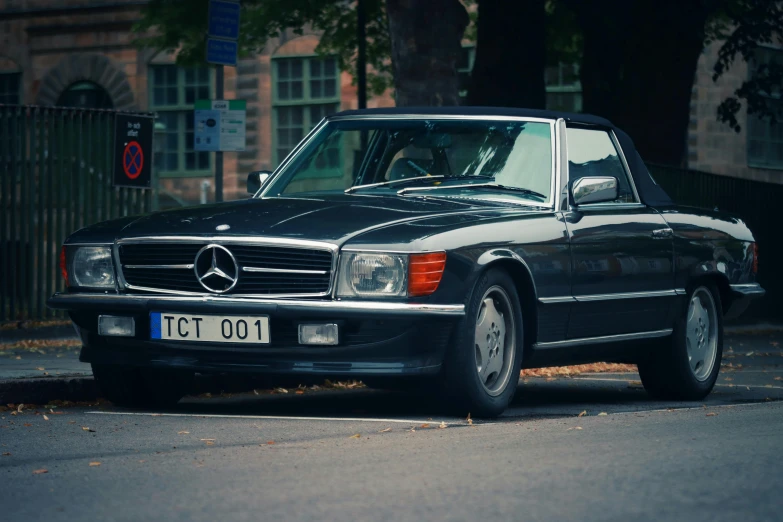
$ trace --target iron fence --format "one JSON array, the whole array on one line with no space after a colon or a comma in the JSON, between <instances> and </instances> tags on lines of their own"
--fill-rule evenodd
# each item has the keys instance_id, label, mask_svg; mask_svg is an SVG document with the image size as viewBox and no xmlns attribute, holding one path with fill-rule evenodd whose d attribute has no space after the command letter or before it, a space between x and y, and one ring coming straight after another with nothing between
<instances>
[{"instance_id":1,"label":"iron fence","mask_svg":"<svg viewBox=\"0 0 783 522\"><path fill-rule=\"evenodd\" d=\"M115 111L45 107L0 105L0 320L38 319L59 315L45 307L46 299L57 290L62 290L64 282L59 275L58 258L60 245L71 232L90 224L127 215L141 214L151 210L152 190L112 188L112 178Z\"/></svg>"}]
</instances>

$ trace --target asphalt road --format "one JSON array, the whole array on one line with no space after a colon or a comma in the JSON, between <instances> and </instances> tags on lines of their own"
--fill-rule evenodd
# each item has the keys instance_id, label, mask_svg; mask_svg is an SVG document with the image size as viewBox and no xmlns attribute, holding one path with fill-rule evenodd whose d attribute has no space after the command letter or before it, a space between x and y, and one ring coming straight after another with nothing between
<instances>
[{"instance_id":1,"label":"asphalt road","mask_svg":"<svg viewBox=\"0 0 783 522\"><path fill-rule=\"evenodd\" d=\"M530 378L521 384L515 403L502 418L489 422L441 417L427 402L401 394L363 390L189 398L165 415L121 410L106 404L48 410L0 413L0 501L2 520L255 520L601 520L771 521L781 519L783 408L783 355L772 337L733 338L719 386L704 403L666 403L650 401L633 374L596 374L560 379Z\"/></svg>"}]
</instances>

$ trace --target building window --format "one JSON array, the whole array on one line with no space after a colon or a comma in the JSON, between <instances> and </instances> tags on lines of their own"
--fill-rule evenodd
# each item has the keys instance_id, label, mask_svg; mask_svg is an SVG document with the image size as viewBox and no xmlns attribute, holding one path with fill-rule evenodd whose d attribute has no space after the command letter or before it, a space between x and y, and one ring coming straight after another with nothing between
<instances>
[{"instance_id":1,"label":"building window","mask_svg":"<svg viewBox=\"0 0 783 522\"><path fill-rule=\"evenodd\" d=\"M57 106L66 107L73 107L89 109L113 109L113 103L107 91L99 85L89 81L81 81L73 84L64 91L60 96L57 102Z\"/></svg>"},{"instance_id":2,"label":"building window","mask_svg":"<svg viewBox=\"0 0 783 522\"><path fill-rule=\"evenodd\" d=\"M21 99L21 73L17 72L11 73L0 73L0 103L12 105L19 104Z\"/></svg>"},{"instance_id":3,"label":"building window","mask_svg":"<svg viewBox=\"0 0 783 522\"><path fill-rule=\"evenodd\" d=\"M582 112L582 91L579 76L579 68L577 64L572 64L561 63L556 66L547 67L545 73L546 97L546 108L550 110L570 112Z\"/></svg>"},{"instance_id":4,"label":"building window","mask_svg":"<svg viewBox=\"0 0 783 522\"><path fill-rule=\"evenodd\" d=\"M748 165L752 167L774 169L783 169L783 93L779 86L768 93L762 93L767 102L768 106L776 115L777 123L773 124L768 120L763 120L754 115L748 115L747 136L748 158ZM756 52L754 59L750 65L750 75L753 76L761 65L778 64L783 65L783 49L759 48Z\"/></svg>"},{"instance_id":5,"label":"building window","mask_svg":"<svg viewBox=\"0 0 783 522\"><path fill-rule=\"evenodd\" d=\"M464 105L467 100L468 93L472 69L473 69L475 58L475 46L463 46L457 66L458 83L460 103Z\"/></svg>"},{"instance_id":6,"label":"building window","mask_svg":"<svg viewBox=\"0 0 783 522\"><path fill-rule=\"evenodd\" d=\"M336 58L306 57L308 58L277 58L273 60L273 162L278 165L316 124L325 116L340 111L340 77ZM325 155L329 162L339 162L339 153ZM330 164L323 166L331 169L337 166Z\"/></svg>"},{"instance_id":7,"label":"building window","mask_svg":"<svg viewBox=\"0 0 783 522\"><path fill-rule=\"evenodd\" d=\"M209 175L211 171L210 152L194 151L194 105L197 100L211 99L213 95L211 69L203 67L181 67L173 65L150 65L149 70L150 94L149 109L157 114L155 129L155 152L154 157L156 173L163 177L181 177Z\"/></svg>"}]
</instances>

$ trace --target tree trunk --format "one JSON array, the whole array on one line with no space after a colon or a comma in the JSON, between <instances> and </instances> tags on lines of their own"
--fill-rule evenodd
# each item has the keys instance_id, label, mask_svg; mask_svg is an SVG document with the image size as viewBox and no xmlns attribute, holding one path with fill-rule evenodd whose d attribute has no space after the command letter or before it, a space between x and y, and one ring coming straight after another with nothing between
<instances>
[{"instance_id":1,"label":"tree trunk","mask_svg":"<svg viewBox=\"0 0 783 522\"><path fill-rule=\"evenodd\" d=\"M584 111L605 117L630 134L645 161L673 165L685 165L686 157L691 95L699 55L703 48L706 21L710 10L698 1L690 4L668 0L600 0L587 6L582 2L571 2L583 33L584 51L581 75Z\"/></svg>"},{"instance_id":2,"label":"tree trunk","mask_svg":"<svg viewBox=\"0 0 783 522\"><path fill-rule=\"evenodd\" d=\"M469 21L467 12L459 0L386 0L392 51L392 66L394 77L396 106L446 106L459 104L457 65L461 50L461 40Z\"/></svg>"},{"instance_id":3,"label":"tree trunk","mask_svg":"<svg viewBox=\"0 0 783 522\"><path fill-rule=\"evenodd\" d=\"M546 23L545 0L479 0L476 54L468 96L469 105L520 107L544 109L546 104L545 79L546 55Z\"/></svg>"}]
</instances>

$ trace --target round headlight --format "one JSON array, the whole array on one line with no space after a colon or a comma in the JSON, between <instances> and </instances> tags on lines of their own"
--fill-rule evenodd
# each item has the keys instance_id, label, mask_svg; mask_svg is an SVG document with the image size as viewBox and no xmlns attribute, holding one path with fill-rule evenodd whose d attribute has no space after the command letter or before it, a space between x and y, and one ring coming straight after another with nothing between
<instances>
[{"instance_id":1,"label":"round headlight","mask_svg":"<svg viewBox=\"0 0 783 522\"><path fill-rule=\"evenodd\" d=\"M115 280L111 257L111 251L110 247L77 247L73 255L71 267L71 280L75 286L101 288L113 288L115 285Z\"/></svg>"},{"instance_id":2,"label":"round headlight","mask_svg":"<svg viewBox=\"0 0 783 522\"><path fill-rule=\"evenodd\" d=\"M339 275L338 295L342 297L361 296L374 296L401 297L406 295L407 256L403 255L378 253L347 253L342 256Z\"/></svg>"}]
</instances>

